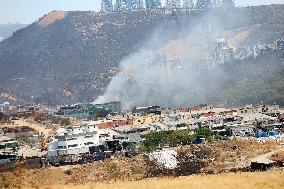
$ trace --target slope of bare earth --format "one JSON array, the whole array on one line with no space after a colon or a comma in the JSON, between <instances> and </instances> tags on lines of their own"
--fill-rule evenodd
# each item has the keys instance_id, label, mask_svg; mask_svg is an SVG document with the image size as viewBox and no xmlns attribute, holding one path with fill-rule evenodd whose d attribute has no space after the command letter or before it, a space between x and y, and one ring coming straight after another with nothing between
<instances>
[{"instance_id":1,"label":"slope of bare earth","mask_svg":"<svg viewBox=\"0 0 284 189\"><path fill-rule=\"evenodd\" d=\"M187 188L196 189L235 189L280 189L284 187L284 180L282 179L284 175L284 170L274 170L274 171L254 173L231 173L227 174L207 175L193 176L173 178L167 178L151 179L139 181L131 182L113 182L108 184L96 183L76 186L72 185L56 185L48 187L44 187L42 188L59 189L88 189L92 188L97 189L106 189L104 188L113 189L162 189L166 188L177 189L189 189Z\"/></svg>"},{"instance_id":2,"label":"slope of bare earth","mask_svg":"<svg viewBox=\"0 0 284 189\"><path fill-rule=\"evenodd\" d=\"M284 24L280 23L273 24L269 23L264 23L266 24L258 24L247 27L243 27L236 29L226 31L223 33L225 37L229 40L229 46L232 48L237 48L246 47L250 46L254 44L268 44L272 42L270 41L274 41L283 37L284 35Z\"/></svg>"},{"instance_id":3,"label":"slope of bare earth","mask_svg":"<svg viewBox=\"0 0 284 189\"><path fill-rule=\"evenodd\" d=\"M28 102L22 99L20 99L15 96L11 94L5 93L7 92L0 91L0 103L7 102L19 104L23 104L28 103Z\"/></svg>"},{"instance_id":4,"label":"slope of bare earth","mask_svg":"<svg viewBox=\"0 0 284 189\"><path fill-rule=\"evenodd\" d=\"M149 177L149 167L148 167L144 156L140 155L133 158L120 158L110 159L107 161L100 162L100 161L89 164L81 165L59 167L59 168L54 167L39 169L29 169L21 168L21 162L16 167L12 169L13 171L0 173L0 181L7 185L7 187L14 188L20 185L24 187L40 187L58 185L63 185L67 184L72 185L82 185L90 183L94 183L110 181L131 181L142 180ZM279 148L279 143L275 142L271 142L259 143L254 141L242 140L234 140L232 141L221 141L208 144L202 147L212 150L211 161L199 171L204 174L211 173L215 173L230 172L230 170L237 170L249 165L249 160L253 157L268 153ZM186 146L181 149L190 152L197 146Z\"/></svg>"},{"instance_id":5,"label":"slope of bare earth","mask_svg":"<svg viewBox=\"0 0 284 189\"><path fill-rule=\"evenodd\" d=\"M62 19L67 16L67 12L61 11L54 11L50 13L46 16L41 19L38 23L41 27L44 27L42 28L46 27L51 24L55 23L57 21Z\"/></svg>"},{"instance_id":6,"label":"slope of bare earth","mask_svg":"<svg viewBox=\"0 0 284 189\"><path fill-rule=\"evenodd\" d=\"M39 125L41 124L26 121L26 120L21 119L19 120L15 120L14 119L13 124L6 125L4 124L5 125L0 125L0 128L4 128L6 127L11 128L27 126L33 129L39 133L40 134L47 138L51 134L52 130L45 127L47 126L43 125Z\"/></svg>"}]
</instances>

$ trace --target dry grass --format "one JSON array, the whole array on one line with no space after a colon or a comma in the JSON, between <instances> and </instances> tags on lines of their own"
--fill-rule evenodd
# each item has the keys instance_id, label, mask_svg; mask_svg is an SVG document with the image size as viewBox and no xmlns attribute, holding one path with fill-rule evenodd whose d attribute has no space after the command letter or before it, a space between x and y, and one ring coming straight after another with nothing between
<instances>
[{"instance_id":1,"label":"dry grass","mask_svg":"<svg viewBox=\"0 0 284 189\"><path fill-rule=\"evenodd\" d=\"M246 158L251 158L262 154L267 153L276 149L279 147L279 143L272 141L268 141L264 143L260 143L253 140L233 140L229 141L219 141L209 144L209 147L213 148L217 152L219 156L217 157L220 161L224 161L224 159L228 159L226 160L232 162L236 161L242 156ZM237 147L234 151L233 147Z\"/></svg>"},{"instance_id":2,"label":"dry grass","mask_svg":"<svg viewBox=\"0 0 284 189\"><path fill-rule=\"evenodd\" d=\"M282 151L281 151L271 157L271 158L273 161L277 161L284 162L284 150Z\"/></svg>"},{"instance_id":3,"label":"dry grass","mask_svg":"<svg viewBox=\"0 0 284 189\"><path fill-rule=\"evenodd\" d=\"M255 173L235 173L212 175L205 175L171 178L153 179L131 182L116 182L108 184L96 183L92 184L80 185L61 185L49 187L45 187L44 189L83 189L106 189L104 188L113 189L162 189L167 188L176 189L221 189L219 188L226 189L279 189L284 188L284 179L283 181L284 171L282 170L272 170L274 171Z\"/></svg>"},{"instance_id":4,"label":"dry grass","mask_svg":"<svg viewBox=\"0 0 284 189\"><path fill-rule=\"evenodd\" d=\"M15 166L14 171L6 172L0 172L0 188L4 186L11 188L26 187L28 188L33 187L39 187L52 186L55 184L62 186L65 184L81 186L79 188L83 187L84 184L105 182L107 179L113 181L125 181L140 180L149 177L149 171L147 168L145 160L142 156L137 156L133 158L117 158L102 162L98 161L90 164L62 167L58 168L54 167L39 169L28 169L22 168L17 165ZM242 141L234 140L232 141L219 141L208 144L204 147L212 149L215 160L202 168L201 172L206 173L215 173L228 172L232 169L236 171L238 167L244 167L248 166L250 162L249 159L277 148L279 144L271 142L263 143L258 143L254 141ZM184 148L190 152L194 146L185 146ZM145 180L134 182L134 184L139 183L144 184ZM193 178L199 178L199 175L195 177L188 177L189 181ZM133 188L131 184L127 183L128 188ZM166 178L163 182L170 184ZM215 178L214 176L210 176L205 179ZM278 158L282 158L282 154L279 153ZM257 178L253 178L252 181L257 181ZM176 179L172 179L174 184ZM149 180L150 183L155 181ZM203 177L200 177L201 182ZM224 178L229 177L225 175Z\"/></svg>"}]
</instances>

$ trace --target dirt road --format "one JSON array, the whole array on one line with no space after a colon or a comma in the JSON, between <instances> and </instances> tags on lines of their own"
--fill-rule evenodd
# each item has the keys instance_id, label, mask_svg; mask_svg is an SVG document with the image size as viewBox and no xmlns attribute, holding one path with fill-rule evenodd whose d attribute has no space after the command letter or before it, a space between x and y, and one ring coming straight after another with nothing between
<instances>
[{"instance_id":1,"label":"dirt road","mask_svg":"<svg viewBox=\"0 0 284 189\"><path fill-rule=\"evenodd\" d=\"M273 163L274 162L270 159L272 155L276 154L282 151L284 151L284 148L283 147L279 147L281 148L274 150L271 152L264 154L261 155L253 158L249 160L251 161L249 162L255 162L269 164L269 163Z\"/></svg>"},{"instance_id":2,"label":"dirt road","mask_svg":"<svg viewBox=\"0 0 284 189\"><path fill-rule=\"evenodd\" d=\"M12 127L17 127L28 126L33 129L39 132L39 133L44 135L45 138L46 136L46 139L49 135L50 136L52 130L50 129L45 129L47 128L43 125L38 124L29 122L25 120L22 119L18 120L13 121L15 122L14 125L0 125L0 128L7 127L14 128Z\"/></svg>"}]
</instances>

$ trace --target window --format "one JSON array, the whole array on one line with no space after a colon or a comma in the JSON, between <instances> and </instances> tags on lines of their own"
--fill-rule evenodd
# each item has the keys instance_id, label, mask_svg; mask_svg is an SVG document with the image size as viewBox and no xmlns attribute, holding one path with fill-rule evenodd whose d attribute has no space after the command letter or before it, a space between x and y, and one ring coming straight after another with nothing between
<instances>
[{"instance_id":1,"label":"window","mask_svg":"<svg viewBox=\"0 0 284 189\"><path fill-rule=\"evenodd\" d=\"M88 142L83 144L87 145L91 145L95 143L92 142Z\"/></svg>"},{"instance_id":2,"label":"window","mask_svg":"<svg viewBox=\"0 0 284 189\"><path fill-rule=\"evenodd\" d=\"M74 144L72 145L68 145L68 148L77 147L78 145L79 144Z\"/></svg>"},{"instance_id":3,"label":"window","mask_svg":"<svg viewBox=\"0 0 284 189\"><path fill-rule=\"evenodd\" d=\"M76 140L78 138L68 138L67 141Z\"/></svg>"},{"instance_id":4,"label":"window","mask_svg":"<svg viewBox=\"0 0 284 189\"><path fill-rule=\"evenodd\" d=\"M58 146L58 149L65 149L67 147L65 146Z\"/></svg>"}]
</instances>

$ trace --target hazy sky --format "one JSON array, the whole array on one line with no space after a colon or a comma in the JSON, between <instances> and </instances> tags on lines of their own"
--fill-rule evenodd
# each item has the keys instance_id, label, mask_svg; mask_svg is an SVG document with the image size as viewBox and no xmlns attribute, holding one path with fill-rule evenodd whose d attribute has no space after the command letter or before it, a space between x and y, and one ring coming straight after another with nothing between
<instances>
[{"instance_id":1,"label":"hazy sky","mask_svg":"<svg viewBox=\"0 0 284 189\"><path fill-rule=\"evenodd\" d=\"M101 0L0 0L0 24L7 23L16 23L16 22L29 24L41 17L43 15L53 10L90 10L99 11L100 5ZM235 0L237 6L255 5L264 4L284 4L284 0Z\"/></svg>"}]
</instances>

